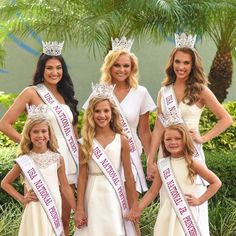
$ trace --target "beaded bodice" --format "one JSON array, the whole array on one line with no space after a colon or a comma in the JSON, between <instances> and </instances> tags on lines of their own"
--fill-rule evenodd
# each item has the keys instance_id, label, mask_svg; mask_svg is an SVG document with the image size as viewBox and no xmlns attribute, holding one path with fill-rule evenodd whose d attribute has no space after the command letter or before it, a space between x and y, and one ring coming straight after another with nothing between
<instances>
[{"instance_id":1,"label":"beaded bodice","mask_svg":"<svg viewBox=\"0 0 236 236\"><path fill-rule=\"evenodd\" d=\"M59 169L60 165L60 154L58 153L53 152L49 150L45 151L47 152L42 153L38 153L31 151L30 151L29 155L34 161L37 164L38 168L45 168L52 164L57 163L57 166Z\"/></svg>"}]
</instances>

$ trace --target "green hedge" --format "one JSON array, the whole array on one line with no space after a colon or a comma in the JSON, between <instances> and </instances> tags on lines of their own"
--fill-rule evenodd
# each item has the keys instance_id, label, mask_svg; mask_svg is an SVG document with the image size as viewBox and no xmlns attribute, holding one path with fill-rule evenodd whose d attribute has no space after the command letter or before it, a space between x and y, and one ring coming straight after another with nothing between
<instances>
[{"instance_id":1,"label":"green hedge","mask_svg":"<svg viewBox=\"0 0 236 236\"><path fill-rule=\"evenodd\" d=\"M0 150L0 179L2 180L14 165L14 159L16 158L17 152L17 147L11 147L5 148L7 147L1 147ZM8 203L12 201L12 198L4 191L0 188L0 205L3 205L4 203ZM14 186L19 192L23 193L23 187L20 178L18 180L14 182Z\"/></svg>"}]
</instances>

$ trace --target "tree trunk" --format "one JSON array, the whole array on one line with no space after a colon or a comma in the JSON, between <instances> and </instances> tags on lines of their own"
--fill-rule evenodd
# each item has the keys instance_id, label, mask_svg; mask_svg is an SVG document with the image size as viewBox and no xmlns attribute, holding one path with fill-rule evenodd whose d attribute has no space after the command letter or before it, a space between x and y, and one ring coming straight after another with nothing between
<instances>
[{"instance_id":1,"label":"tree trunk","mask_svg":"<svg viewBox=\"0 0 236 236\"><path fill-rule=\"evenodd\" d=\"M233 66L231 51L221 52L218 50L214 59L208 76L209 82L210 82L209 87L211 90L215 95L221 104L226 98L228 93L227 89L230 87L230 86L232 82Z\"/></svg>"}]
</instances>

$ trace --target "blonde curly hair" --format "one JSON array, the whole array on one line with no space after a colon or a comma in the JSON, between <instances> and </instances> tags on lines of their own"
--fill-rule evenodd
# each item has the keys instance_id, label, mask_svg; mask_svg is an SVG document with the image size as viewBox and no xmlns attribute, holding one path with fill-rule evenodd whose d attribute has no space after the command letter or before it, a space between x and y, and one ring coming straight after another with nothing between
<instances>
[{"instance_id":1,"label":"blonde curly hair","mask_svg":"<svg viewBox=\"0 0 236 236\"><path fill-rule=\"evenodd\" d=\"M123 128L121 124L120 118L120 114L116 106L111 99L100 97L94 97L90 99L89 103L84 115L83 120L83 124L81 132L81 135L83 139L83 141L81 145L81 150L84 156L83 160L80 161L81 164L86 163L88 162L92 155L93 147L93 142L95 135L95 131L96 125L94 121L94 112L97 105L98 104L104 101L108 101L110 105L111 109L112 117L110 123L110 128L116 133L123 134Z\"/></svg>"},{"instance_id":2,"label":"blonde curly hair","mask_svg":"<svg viewBox=\"0 0 236 236\"><path fill-rule=\"evenodd\" d=\"M175 58L175 56L177 52L181 52L186 53L190 55L192 60L192 68L190 73L189 78L186 82L186 86L185 93L183 100L183 102L189 105L193 105L194 104L199 100L199 96L203 88L203 85L206 85L208 82L207 78L204 72L202 63L201 58L198 53L193 47L193 49L185 47L183 48L175 48L172 52L168 61L165 72L166 72L166 77L163 82L162 85L167 86L174 83L176 79L176 75L174 71L173 66Z\"/></svg>"},{"instance_id":3,"label":"blonde curly hair","mask_svg":"<svg viewBox=\"0 0 236 236\"><path fill-rule=\"evenodd\" d=\"M49 140L47 144L48 149L49 149L54 152L58 152L58 145L56 137L50 123L46 117L44 116L37 116L39 117L29 118L28 118L24 126L22 133L22 137L20 143L20 151L19 155L29 154L33 147L33 143L31 141L30 133L33 127L38 124L45 123L47 124L49 133Z\"/></svg>"},{"instance_id":4,"label":"blonde curly hair","mask_svg":"<svg viewBox=\"0 0 236 236\"><path fill-rule=\"evenodd\" d=\"M136 56L132 53L127 51L128 50L120 50L114 51L110 50L106 56L104 60L104 62L100 70L101 70L102 75L101 76L100 82L102 83L109 84L109 85L112 84L112 79L110 71L112 67L121 55L129 55L131 63L131 72L127 82L128 82L129 86L133 88L136 88L138 84L138 77L139 73L138 64L138 60Z\"/></svg>"},{"instance_id":5,"label":"blonde curly hair","mask_svg":"<svg viewBox=\"0 0 236 236\"><path fill-rule=\"evenodd\" d=\"M192 138L191 137L189 131L186 126L187 125L181 124L177 124L175 125L171 125L165 129L165 130L162 136L161 143L162 148L164 157L167 157L171 155L171 153L166 149L165 144L165 135L166 131L170 130L174 130L178 131L182 138L183 144L183 155L187 164L188 171L189 173L188 175L192 183L194 182L194 177L196 174L192 167L193 163L193 162L192 158L195 152L195 149Z\"/></svg>"}]
</instances>

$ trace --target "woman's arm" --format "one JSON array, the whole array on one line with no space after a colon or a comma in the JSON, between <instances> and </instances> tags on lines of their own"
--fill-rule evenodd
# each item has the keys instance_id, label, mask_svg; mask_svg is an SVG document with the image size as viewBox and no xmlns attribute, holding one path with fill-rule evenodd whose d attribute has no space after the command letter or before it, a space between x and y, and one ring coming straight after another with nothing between
<instances>
[{"instance_id":1,"label":"woman's arm","mask_svg":"<svg viewBox=\"0 0 236 236\"><path fill-rule=\"evenodd\" d=\"M88 176L88 164L86 163L82 164L79 164L79 174L78 178L77 195L77 200L75 216L75 224L77 228L80 228L86 225L87 225L87 218L85 212L84 203L85 199L84 199L86 188ZM84 158L83 154L80 147L80 160L82 161Z\"/></svg>"},{"instance_id":2,"label":"woman's arm","mask_svg":"<svg viewBox=\"0 0 236 236\"><path fill-rule=\"evenodd\" d=\"M160 176L159 172L156 166L156 169L153 182L150 188L141 200L140 199L139 206L139 210L142 211L156 198L162 185L161 177Z\"/></svg>"},{"instance_id":3,"label":"woman's arm","mask_svg":"<svg viewBox=\"0 0 236 236\"><path fill-rule=\"evenodd\" d=\"M200 205L211 198L213 196L214 196L221 186L222 184L220 180L212 171L208 169L206 165L197 160L194 160L193 163L193 168L196 173L197 174L207 181L210 185L208 186L206 191L201 196L197 198L194 196L190 194L186 194L186 198L190 206L195 206Z\"/></svg>"},{"instance_id":4,"label":"woman's arm","mask_svg":"<svg viewBox=\"0 0 236 236\"><path fill-rule=\"evenodd\" d=\"M31 87L24 89L18 96L12 105L4 115L0 121L0 130L12 140L17 143L19 143L21 138L21 136L13 127L13 125L16 121L20 115L20 114L24 112L26 108L26 104L30 104L31 99L33 95L33 92Z\"/></svg>"},{"instance_id":5,"label":"woman's arm","mask_svg":"<svg viewBox=\"0 0 236 236\"><path fill-rule=\"evenodd\" d=\"M209 108L210 111L215 115L218 120L214 127L201 137L193 137L195 141L199 143L203 143L207 142L220 134L226 130L233 122L233 120L229 114L221 104L220 104L215 96L208 87L204 87L204 88L201 94L201 100L202 104Z\"/></svg>"},{"instance_id":6,"label":"woman's arm","mask_svg":"<svg viewBox=\"0 0 236 236\"><path fill-rule=\"evenodd\" d=\"M1 182L1 187L10 195L15 199L24 205L32 201L36 201L38 200L36 195L35 195L33 191L27 191L26 195L24 196L17 191L13 186L12 183L19 177L21 173L21 169L19 165L17 164L15 164L12 169L8 173Z\"/></svg>"},{"instance_id":7,"label":"woman's arm","mask_svg":"<svg viewBox=\"0 0 236 236\"><path fill-rule=\"evenodd\" d=\"M61 156L60 161L60 167L58 169L58 176L60 184L60 188L64 197L65 197L67 201L71 207L75 212L76 208L76 204L74 195L73 191L68 182L65 172L65 167L64 160Z\"/></svg>"},{"instance_id":8,"label":"woman's arm","mask_svg":"<svg viewBox=\"0 0 236 236\"><path fill-rule=\"evenodd\" d=\"M138 196L136 192L135 185L135 183L131 167L130 154L130 150L128 140L125 136L122 135L121 138L121 157L122 165L124 169L125 183L125 187L126 189L128 202L130 209L137 209L138 207Z\"/></svg>"},{"instance_id":9,"label":"woman's arm","mask_svg":"<svg viewBox=\"0 0 236 236\"><path fill-rule=\"evenodd\" d=\"M138 127L138 133L143 147L146 154L146 156L149 152L149 149L151 141L151 132L149 124L149 112L146 113L142 115L140 115Z\"/></svg>"},{"instance_id":10,"label":"woman's arm","mask_svg":"<svg viewBox=\"0 0 236 236\"><path fill-rule=\"evenodd\" d=\"M157 115L154 128L152 134L151 138L151 142L147 159L147 179L151 180L155 177L154 176L156 169L156 165L154 165L157 153L161 144L161 138L164 131L164 127L163 126L158 118L158 114L159 114L162 112L161 107L161 94L159 91L157 98L157 107L158 107L157 111Z\"/></svg>"}]
</instances>

